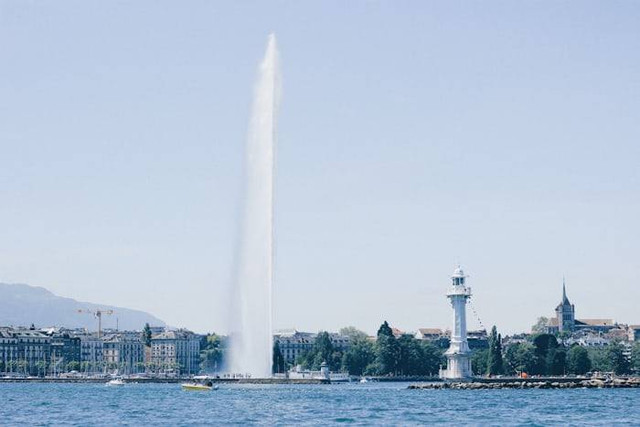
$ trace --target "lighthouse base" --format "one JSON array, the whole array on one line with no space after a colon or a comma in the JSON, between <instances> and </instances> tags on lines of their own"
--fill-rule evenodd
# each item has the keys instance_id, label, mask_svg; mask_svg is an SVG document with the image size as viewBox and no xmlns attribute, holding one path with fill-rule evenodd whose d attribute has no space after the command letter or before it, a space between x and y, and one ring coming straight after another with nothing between
<instances>
[{"instance_id":1,"label":"lighthouse base","mask_svg":"<svg viewBox=\"0 0 640 427\"><path fill-rule=\"evenodd\" d=\"M452 354L446 354L447 360L447 369L443 370L440 370L440 378L445 379L463 380L472 378L473 374L472 373L470 355L469 353L456 353Z\"/></svg>"}]
</instances>

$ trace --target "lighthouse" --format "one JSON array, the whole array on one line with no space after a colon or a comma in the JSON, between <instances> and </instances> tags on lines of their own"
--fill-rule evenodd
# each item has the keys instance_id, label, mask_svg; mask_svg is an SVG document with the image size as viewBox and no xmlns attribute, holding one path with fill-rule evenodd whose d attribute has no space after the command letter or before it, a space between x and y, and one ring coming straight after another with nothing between
<instances>
[{"instance_id":1,"label":"lighthouse","mask_svg":"<svg viewBox=\"0 0 640 427\"><path fill-rule=\"evenodd\" d=\"M440 371L440 377L444 379L469 379L472 375L470 356L470 352L467 339L466 314L466 307L467 301L471 296L471 288L465 285L466 276L459 265L451 276L452 284L446 295L450 300L453 310L453 325L451 335L450 345L448 349L445 353L447 360L447 369Z\"/></svg>"}]
</instances>

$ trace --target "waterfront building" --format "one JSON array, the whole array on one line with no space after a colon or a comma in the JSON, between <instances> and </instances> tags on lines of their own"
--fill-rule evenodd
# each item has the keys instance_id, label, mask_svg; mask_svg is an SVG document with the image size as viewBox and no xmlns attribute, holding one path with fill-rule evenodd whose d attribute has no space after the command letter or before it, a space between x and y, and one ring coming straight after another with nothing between
<instances>
[{"instance_id":1,"label":"waterfront building","mask_svg":"<svg viewBox=\"0 0 640 427\"><path fill-rule=\"evenodd\" d=\"M463 379L470 378L472 374L470 356L470 351L467 339L466 316L466 304L471 295L471 288L466 286L465 282L466 278L462 269L458 266L451 277L452 283L447 294L453 309L453 324L449 348L445 353L447 360L447 366L446 370L441 370L440 377L446 379Z\"/></svg>"},{"instance_id":2,"label":"waterfront building","mask_svg":"<svg viewBox=\"0 0 640 427\"><path fill-rule=\"evenodd\" d=\"M100 338L98 338L97 333L84 333L79 335L81 348L81 368L84 373L98 373L103 372L105 368L103 356L104 349L103 347L104 341Z\"/></svg>"},{"instance_id":3,"label":"waterfront building","mask_svg":"<svg viewBox=\"0 0 640 427\"><path fill-rule=\"evenodd\" d=\"M69 332L63 331L55 331L50 334L50 357L51 364L50 371L55 372L63 372L71 370L79 371L81 367L81 341L79 337L71 336Z\"/></svg>"},{"instance_id":4,"label":"waterfront building","mask_svg":"<svg viewBox=\"0 0 640 427\"><path fill-rule=\"evenodd\" d=\"M277 331L274 335L274 341L277 342L284 359L286 363L291 365L295 364L296 359L312 349L317 334L306 332L300 332L294 329Z\"/></svg>"},{"instance_id":5,"label":"waterfront building","mask_svg":"<svg viewBox=\"0 0 640 427\"><path fill-rule=\"evenodd\" d=\"M297 358L303 355L312 349L318 335L317 333L301 332L294 329L285 329L277 331L273 336L274 342L278 344L281 353L286 363L290 365L295 365ZM334 350L343 352L348 351L351 345L350 337L336 333L330 332L329 337Z\"/></svg>"},{"instance_id":6,"label":"waterfront building","mask_svg":"<svg viewBox=\"0 0 640 427\"><path fill-rule=\"evenodd\" d=\"M152 336L151 343L151 362L155 369L164 373L187 374L194 374L199 372L200 368L200 346L202 337L184 329L172 331L165 331Z\"/></svg>"},{"instance_id":7,"label":"waterfront building","mask_svg":"<svg viewBox=\"0 0 640 427\"><path fill-rule=\"evenodd\" d=\"M129 374L143 371L144 352L139 332L120 332L118 333L111 333L103 337L103 360L106 365L107 369L116 370L122 374Z\"/></svg>"},{"instance_id":8,"label":"waterfront building","mask_svg":"<svg viewBox=\"0 0 640 427\"><path fill-rule=\"evenodd\" d=\"M28 375L44 375L48 365L50 354L50 337L43 333L32 328L9 328L11 327L0 328L0 367L4 372Z\"/></svg>"}]
</instances>

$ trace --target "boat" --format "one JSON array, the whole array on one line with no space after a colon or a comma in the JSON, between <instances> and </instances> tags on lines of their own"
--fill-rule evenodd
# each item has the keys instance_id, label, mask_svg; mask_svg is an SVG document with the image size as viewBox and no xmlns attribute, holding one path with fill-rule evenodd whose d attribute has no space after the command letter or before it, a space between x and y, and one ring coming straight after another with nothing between
<instances>
[{"instance_id":1,"label":"boat","mask_svg":"<svg viewBox=\"0 0 640 427\"><path fill-rule=\"evenodd\" d=\"M117 378L109 380L106 384L108 386L121 386L125 385L125 383L122 379L118 378Z\"/></svg>"},{"instance_id":2,"label":"boat","mask_svg":"<svg viewBox=\"0 0 640 427\"><path fill-rule=\"evenodd\" d=\"M362 377L359 382L362 383L368 383L368 381L366 377Z\"/></svg>"},{"instance_id":3,"label":"boat","mask_svg":"<svg viewBox=\"0 0 640 427\"><path fill-rule=\"evenodd\" d=\"M184 390L191 391L204 391L217 390L219 386L213 386L213 385L210 381L206 383L191 382L193 383L182 383L180 387Z\"/></svg>"}]
</instances>

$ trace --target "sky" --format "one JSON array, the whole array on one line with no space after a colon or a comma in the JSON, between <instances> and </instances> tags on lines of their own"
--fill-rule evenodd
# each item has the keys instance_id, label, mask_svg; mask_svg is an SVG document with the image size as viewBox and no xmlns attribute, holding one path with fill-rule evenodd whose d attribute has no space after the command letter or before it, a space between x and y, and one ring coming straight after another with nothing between
<instances>
[{"instance_id":1,"label":"sky","mask_svg":"<svg viewBox=\"0 0 640 427\"><path fill-rule=\"evenodd\" d=\"M445 295L454 268L461 263L473 292L469 328L496 325L503 334L529 330L539 316L551 316L561 297L563 275L578 318L611 318L624 323L639 323L640 277L640 3L635 1L348 1L60 1L0 0L0 282L32 284L75 299L145 310L173 325L200 331L228 332L234 259L238 247L244 151L254 80L270 31L275 33L279 44L283 89L276 159L274 326L308 331L335 330L350 324L373 334L384 319L402 330L449 326L453 315Z\"/></svg>"}]
</instances>

